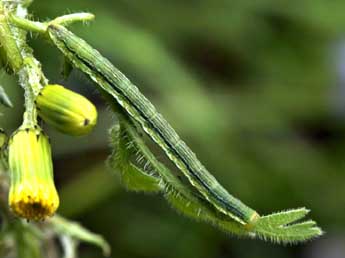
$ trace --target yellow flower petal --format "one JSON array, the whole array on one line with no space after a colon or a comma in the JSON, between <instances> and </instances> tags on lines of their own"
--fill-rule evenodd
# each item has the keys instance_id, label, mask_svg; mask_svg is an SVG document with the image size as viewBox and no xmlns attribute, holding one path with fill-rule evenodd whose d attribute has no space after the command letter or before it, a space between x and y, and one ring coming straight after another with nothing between
<instances>
[{"instance_id":1,"label":"yellow flower petal","mask_svg":"<svg viewBox=\"0 0 345 258\"><path fill-rule=\"evenodd\" d=\"M54 214L59 205L59 198L54 183L52 161L49 140L40 129L19 129L11 138L9 144L9 160L10 180L9 205L14 213L19 216L31 220L42 220Z\"/></svg>"}]
</instances>

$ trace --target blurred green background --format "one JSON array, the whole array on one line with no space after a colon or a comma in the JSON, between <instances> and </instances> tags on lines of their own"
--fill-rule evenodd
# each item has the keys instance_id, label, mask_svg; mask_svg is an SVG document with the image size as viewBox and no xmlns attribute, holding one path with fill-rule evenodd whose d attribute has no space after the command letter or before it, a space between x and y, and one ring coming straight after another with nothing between
<instances>
[{"instance_id":1,"label":"blurred green background","mask_svg":"<svg viewBox=\"0 0 345 258\"><path fill-rule=\"evenodd\" d=\"M100 116L98 125L91 135L81 138L66 136L46 127L53 143L55 175L61 196L60 213L81 223L93 231L102 234L112 245L112 257L125 258L185 258L262 258L266 257L345 258L345 10L345 0L286 1L268 0L251 1L211 0L196 1L122 0L62 0L40 1L36 0L31 8L34 18L44 20L75 11L91 11L97 19L88 26L74 25L72 30L96 47L130 78L154 104L196 153L200 159L229 191L262 214L289 208L306 206L312 210L311 216L328 233L318 240L295 246L279 246L256 240L239 239L225 234L206 224L192 221L179 215L159 196L126 192L120 185L115 173L105 167L104 161L110 153L107 131L117 120L84 75L75 70L66 82L61 77L62 58L60 53L41 38L34 37L30 42L50 82L63 84L89 97L98 107ZM5 113L0 119L1 125L10 133L21 124L23 92L13 79L2 73L1 82L16 105L14 110L0 109ZM102 257L101 253L97 248L81 245L80 257Z\"/></svg>"}]
</instances>

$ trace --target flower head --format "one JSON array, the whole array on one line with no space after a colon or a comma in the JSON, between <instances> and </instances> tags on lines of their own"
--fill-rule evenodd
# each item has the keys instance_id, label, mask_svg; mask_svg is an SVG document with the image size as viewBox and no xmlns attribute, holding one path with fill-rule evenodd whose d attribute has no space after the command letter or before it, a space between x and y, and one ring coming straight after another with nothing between
<instances>
[{"instance_id":1,"label":"flower head","mask_svg":"<svg viewBox=\"0 0 345 258\"><path fill-rule=\"evenodd\" d=\"M19 216L31 220L42 220L54 214L59 205L59 198L54 184L51 151L49 141L40 129L31 129L20 129L16 131L9 141L9 160L10 180L9 205L12 211Z\"/></svg>"}]
</instances>

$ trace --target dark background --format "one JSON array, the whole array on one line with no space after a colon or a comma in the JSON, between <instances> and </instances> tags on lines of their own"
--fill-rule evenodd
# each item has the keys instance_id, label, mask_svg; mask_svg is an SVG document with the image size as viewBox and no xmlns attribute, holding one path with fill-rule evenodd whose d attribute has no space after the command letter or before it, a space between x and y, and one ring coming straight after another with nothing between
<instances>
[{"instance_id":1,"label":"dark background","mask_svg":"<svg viewBox=\"0 0 345 258\"><path fill-rule=\"evenodd\" d=\"M46 129L51 138L54 155L55 176L61 197L60 213L81 223L92 231L102 234L112 245L112 257L125 258L221 258L225 257L242 258L290 257L299 258L345 258L345 30L345 1L281 1L273 0L245 1L205 1L115 0L62 0L40 1L36 0L30 9L34 18L43 21L60 15L77 11L91 11L97 19L88 26L74 25L71 29L98 49L129 77L156 106L209 169L230 192L262 214L285 209L306 206L312 210L311 216L326 231L326 235L317 240L294 246L280 246L257 240L237 239L203 223L192 221L179 215L159 196L126 192L120 185L115 173L105 167L104 161L110 153L107 130L117 121L98 94L90 81L75 70L67 81L63 81L61 74L62 56L52 45L35 35L30 42L50 82L63 84L87 96L98 106L99 121L93 133L80 139L63 135L48 127ZM17 107L12 110L1 109L5 114L0 119L2 124L9 133L21 124L23 92L13 79L3 73L0 80ZM96 247L81 245L80 257L102 257L101 252Z\"/></svg>"}]
</instances>

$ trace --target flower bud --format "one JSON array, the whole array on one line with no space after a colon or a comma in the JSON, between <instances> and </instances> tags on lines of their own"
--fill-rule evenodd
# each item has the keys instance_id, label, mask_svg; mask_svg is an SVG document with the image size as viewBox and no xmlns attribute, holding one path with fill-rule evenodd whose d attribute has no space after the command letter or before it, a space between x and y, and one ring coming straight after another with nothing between
<instances>
[{"instance_id":1,"label":"flower bud","mask_svg":"<svg viewBox=\"0 0 345 258\"><path fill-rule=\"evenodd\" d=\"M29 220L42 220L54 214L59 205L59 198L54 184L51 151L49 141L40 129L20 129L16 131L9 141L9 162L10 180L9 205L14 214Z\"/></svg>"},{"instance_id":2,"label":"flower bud","mask_svg":"<svg viewBox=\"0 0 345 258\"><path fill-rule=\"evenodd\" d=\"M87 134L93 129L97 121L97 111L94 105L87 99L83 96L65 88L59 85L47 85L40 92L36 99L36 104L39 116L47 123L51 125L61 132L71 135L78 136Z\"/></svg>"}]
</instances>

